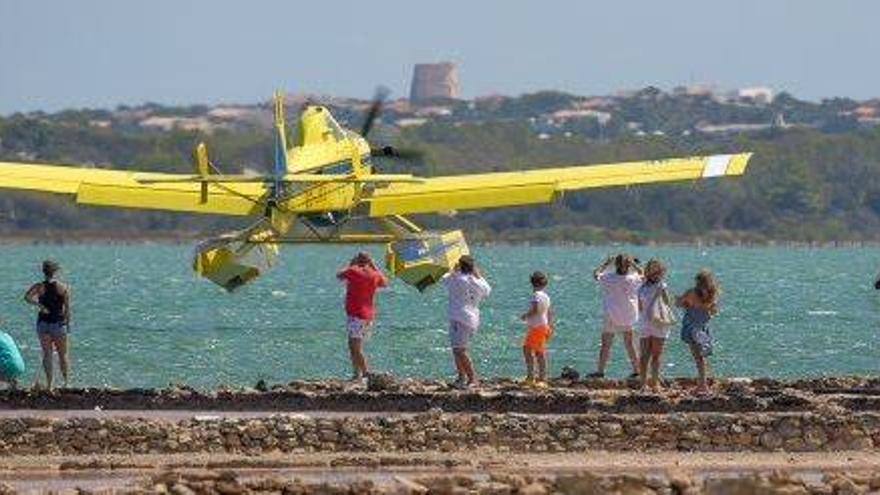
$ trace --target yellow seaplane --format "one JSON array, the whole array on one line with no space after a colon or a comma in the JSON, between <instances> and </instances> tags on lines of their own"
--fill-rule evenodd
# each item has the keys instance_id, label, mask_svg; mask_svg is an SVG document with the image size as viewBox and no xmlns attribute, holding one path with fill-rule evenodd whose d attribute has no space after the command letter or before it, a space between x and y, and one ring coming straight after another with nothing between
<instances>
[{"instance_id":1,"label":"yellow seaplane","mask_svg":"<svg viewBox=\"0 0 880 495\"><path fill-rule=\"evenodd\" d=\"M194 174L173 174L76 167L70 165L0 162L0 189L16 189L71 195L78 204L247 217L253 219L249 227L201 242L194 251L193 270L231 292L253 280L276 264L280 243L378 243L386 245L386 264L391 274L422 291L451 269L468 248L461 230L440 232L424 230L406 215L550 203L558 200L569 191L743 175L751 153L729 154L619 163L543 168L523 171L434 177L376 173L370 159L377 155L396 155L393 148L372 149L365 138L379 113L382 97L374 100L360 133L341 127L324 105L305 105L300 115L292 146L288 146L283 94L274 94L274 165L271 175L224 175L213 165L202 142L194 150Z\"/></svg>"}]
</instances>

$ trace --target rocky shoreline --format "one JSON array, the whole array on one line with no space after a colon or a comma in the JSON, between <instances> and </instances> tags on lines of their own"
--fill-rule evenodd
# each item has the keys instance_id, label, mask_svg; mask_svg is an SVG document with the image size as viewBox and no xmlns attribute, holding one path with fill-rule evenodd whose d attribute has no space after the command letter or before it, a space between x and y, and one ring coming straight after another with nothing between
<instances>
[{"instance_id":1,"label":"rocky shoreline","mask_svg":"<svg viewBox=\"0 0 880 495\"><path fill-rule=\"evenodd\" d=\"M234 495L249 493L269 493L291 495L321 494L332 495L427 495L432 494L529 495L570 494L586 495L615 494L650 495L743 494L788 494L821 495L873 493L880 489L880 473L832 472L812 478L784 472L756 473L744 475L726 474L698 478L681 472L661 473L651 476L583 472L574 474L537 476L501 471L476 475L470 474L394 475L378 479L362 475L353 479L313 480L281 475L243 476L232 471L168 471L153 476L148 480L114 491L126 494L167 494L188 495L200 493L214 493ZM13 493L12 489L0 487L0 493Z\"/></svg>"},{"instance_id":2,"label":"rocky shoreline","mask_svg":"<svg viewBox=\"0 0 880 495\"><path fill-rule=\"evenodd\" d=\"M508 379L489 380L478 390L457 390L438 380L400 380L378 374L363 387L337 380L300 381L235 389L198 390L181 385L160 389L71 389L52 392L20 390L0 392L0 478L19 488L38 486L19 477L22 469L48 470L47 487L66 473L99 477L90 487L112 484L118 493L189 493L468 494L632 493L636 494L755 493L851 494L880 491L880 387L880 378L834 377L790 381L766 379L724 379L714 382L714 396L694 397L690 380L670 380L661 393L641 393L632 380L554 380L548 389L532 389ZM311 477L300 477L301 469L314 469ZM123 487L117 477L128 476Z\"/></svg>"},{"instance_id":3,"label":"rocky shoreline","mask_svg":"<svg viewBox=\"0 0 880 495\"><path fill-rule=\"evenodd\" d=\"M272 385L260 382L253 387L241 388L220 387L215 390L203 391L179 384L162 389L132 389L92 388L58 390L53 392L22 390L0 391L0 410L31 409L174 410L230 411L327 411L350 412L389 411L417 413L440 409L446 412L556 414L662 414L696 412L755 413L791 412L880 411L880 379L860 377L832 377L786 381L762 378L752 379L723 379L715 381L715 393L709 397L696 397L690 392L693 382L686 379L667 380L661 393L639 393L633 380L552 380L550 388L539 390L525 387L511 379L487 380L479 390L456 390L445 382L433 380L395 379L387 375L376 375L366 387L356 387L342 380L297 381Z\"/></svg>"},{"instance_id":4,"label":"rocky shoreline","mask_svg":"<svg viewBox=\"0 0 880 495\"><path fill-rule=\"evenodd\" d=\"M533 390L507 380L491 380L480 391L458 391L441 382L395 380L376 376L363 391L341 381L328 380L234 390L199 391L180 387L158 390L66 390L53 393L21 391L5 393L0 402L7 410L0 418L0 455L156 454L213 452L249 454L323 452L453 452L484 448L499 452L670 451L786 451L795 452L880 449L880 380L853 377L789 381L732 379L717 381L713 397L697 398L688 391L689 381L672 381L661 395L635 392L626 381L555 381L550 389ZM42 415L32 409L81 409L81 414ZM253 414L219 414L223 411L261 411Z\"/></svg>"}]
</instances>

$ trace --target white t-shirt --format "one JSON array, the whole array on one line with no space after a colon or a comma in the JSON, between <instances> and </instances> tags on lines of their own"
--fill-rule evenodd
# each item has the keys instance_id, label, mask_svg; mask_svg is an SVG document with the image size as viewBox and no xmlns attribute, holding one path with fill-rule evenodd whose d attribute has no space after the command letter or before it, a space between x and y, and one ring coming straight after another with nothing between
<instances>
[{"instance_id":1,"label":"white t-shirt","mask_svg":"<svg viewBox=\"0 0 880 495\"><path fill-rule=\"evenodd\" d=\"M454 321L474 329L478 328L480 321L479 303L491 293L491 287L484 279L476 277L472 274L465 274L455 271L445 275L442 280L448 291L448 316L450 321Z\"/></svg>"},{"instance_id":2,"label":"white t-shirt","mask_svg":"<svg viewBox=\"0 0 880 495\"><path fill-rule=\"evenodd\" d=\"M644 281L642 275L632 272L622 276L613 271L608 271L600 274L598 280L603 292L603 307L606 318L615 326L625 326L632 327L638 319L638 291Z\"/></svg>"},{"instance_id":3,"label":"white t-shirt","mask_svg":"<svg viewBox=\"0 0 880 495\"><path fill-rule=\"evenodd\" d=\"M530 300L530 308L532 303L536 304L537 309L537 313L532 315L527 318L526 322L527 328L532 328L542 326L549 326L549 320L548 315L551 302L549 296L542 290L534 291Z\"/></svg>"}]
</instances>

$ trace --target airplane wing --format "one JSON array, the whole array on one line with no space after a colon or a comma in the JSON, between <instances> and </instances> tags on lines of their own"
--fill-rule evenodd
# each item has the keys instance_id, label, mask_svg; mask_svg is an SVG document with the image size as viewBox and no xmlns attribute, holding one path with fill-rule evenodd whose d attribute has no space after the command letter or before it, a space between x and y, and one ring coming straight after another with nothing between
<instances>
[{"instance_id":1,"label":"airplane wing","mask_svg":"<svg viewBox=\"0 0 880 495\"><path fill-rule=\"evenodd\" d=\"M714 177L743 175L752 153L740 154L701 156L683 158L571 167L539 169L517 172L507 172L428 178L421 183L396 183L375 191L371 197L365 199L369 205L368 216L375 217L399 214L413 214L545 203L549 203L565 192L584 189L691 180Z\"/></svg>"},{"instance_id":2,"label":"airplane wing","mask_svg":"<svg viewBox=\"0 0 880 495\"><path fill-rule=\"evenodd\" d=\"M116 207L137 208L238 216L250 215L263 209L261 198L267 193L267 185L260 183L210 183L205 186L207 194L203 196L201 182L176 182L181 177L190 177L190 174L148 174L154 178L160 177L169 179L169 183L144 183L137 180L143 173L115 170L109 170L72 166L23 163L0 162L0 189L26 190L70 195L80 204Z\"/></svg>"}]
</instances>

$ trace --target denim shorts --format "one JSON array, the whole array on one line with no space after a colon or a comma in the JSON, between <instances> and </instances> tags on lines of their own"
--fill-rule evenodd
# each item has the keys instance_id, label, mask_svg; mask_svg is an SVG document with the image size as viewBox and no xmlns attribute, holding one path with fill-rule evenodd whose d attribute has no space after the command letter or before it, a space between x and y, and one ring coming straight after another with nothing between
<instances>
[{"instance_id":1,"label":"denim shorts","mask_svg":"<svg viewBox=\"0 0 880 495\"><path fill-rule=\"evenodd\" d=\"M56 338L66 336L68 332L67 324L60 322L54 323L38 321L36 325L36 331L38 335L48 335Z\"/></svg>"}]
</instances>

